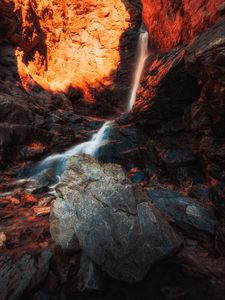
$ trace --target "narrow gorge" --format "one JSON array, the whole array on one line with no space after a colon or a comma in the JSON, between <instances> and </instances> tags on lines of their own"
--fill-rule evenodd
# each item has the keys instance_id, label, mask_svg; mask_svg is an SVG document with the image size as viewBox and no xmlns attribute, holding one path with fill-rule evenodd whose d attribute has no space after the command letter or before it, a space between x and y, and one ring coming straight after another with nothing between
<instances>
[{"instance_id":1,"label":"narrow gorge","mask_svg":"<svg viewBox=\"0 0 225 300\"><path fill-rule=\"evenodd\" d=\"M0 5L0 300L95 299L210 300L222 300L225 293L225 81L225 3L221 0L153 0L39 0L1 0Z\"/></svg>"}]
</instances>

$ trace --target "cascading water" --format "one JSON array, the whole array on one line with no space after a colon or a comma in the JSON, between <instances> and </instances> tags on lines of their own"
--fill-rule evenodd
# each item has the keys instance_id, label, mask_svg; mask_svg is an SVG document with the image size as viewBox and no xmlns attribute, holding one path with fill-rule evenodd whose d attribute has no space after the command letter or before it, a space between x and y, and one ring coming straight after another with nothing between
<instances>
[{"instance_id":1,"label":"cascading water","mask_svg":"<svg viewBox=\"0 0 225 300\"><path fill-rule=\"evenodd\" d=\"M53 171L56 179L54 183L58 183L56 182L59 181L60 177L64 170L65 166L66 160L70 157L77 154L88 154L95 157L97 152L100 147L108 138L110 130L113 125L114 121L106 121L96 134L94 134L91 140L80 144L73 147L65 152L61 154L57 154L49 156L38 164L35 168L30 170L30 174L29 179L32 181L40 181L40 177L41 179L44 172L45 174L49 169ZM137 54L137 66L135 70L135 74L128 106L128 111L132 108L135 102L136 98L137 91L140 83L141 77L145 64L146 59L148 55L148 33L142 25L140 29Z\"/></svg>"},{"instance_id":2,"label":"cascading water","mask_svg":"<svg viewBox=\"0 0 225 300\"><path fill-rule=\"evenodd\" d=\"M137 92L140 82L142 73L145 65L145 62L148 56L148 37L149 37L148 33L143 26L141 26L138 44L138 56L137 65L136 67L134 79L132 87L130 99L128 105L128 111L132 109L133 105L135 104Z\"/></svg>"}]
</instances>

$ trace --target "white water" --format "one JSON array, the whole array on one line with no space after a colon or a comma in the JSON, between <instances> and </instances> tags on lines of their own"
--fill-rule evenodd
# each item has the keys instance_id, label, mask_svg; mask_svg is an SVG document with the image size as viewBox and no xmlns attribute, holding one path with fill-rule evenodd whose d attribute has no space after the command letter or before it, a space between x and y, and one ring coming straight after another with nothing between
<instances>
[{"instance_id":1,"label":"white water","mask_svg":"<svg viewBox=\"0 0 225 300\"><path fill-rule=\"evenodd\" d=\"M77 154L88 154L92 156L96 156L97 151L102 144L107 140L110 132L111 127L114 121L106 121L96 134L94 134L91 140L80 144L75 146L61 154L55 154L48 157L39 163L34 170L33 174L31 175L30 180L36 180L42 173L51 168L54 168L54 172L59 181L60 176L63 171L63 166L65 161L70 157ZM148 55L148 34L141 26L137 50L137 66L135 72L134 80L128 107L128 111L132 108L135 102L137 90L139 86L142 73L145 65L145 61Z\"/></svg>"},{"instance_id":2,"label":"white water","mask_svg":"<svg viewBox=\"0 0 225 300\"><path fill-rule=\"evenodd\" d=\"M103 141L107 139L109 134L110 129L113 122L114 121L106 121L96 134L94 134L91 140L80 144L73 147L61 154L58 154L52 155L48 157L41 162L41 164L45 165L47 163L58 160L70 157L74 155L81 154L88 154L92 156L95 156L96 152L101 144L103 143Z\"/></svg>"},{"instance_id":3,"label":"white water","mask_svg":"<svg viewBox=\"0 0 225 300\"><path fill-rule=\"evenodd\" d=\"M141 28L139 37L138 46L138 56L137 67L136 67L134 79L132 87L131 94L128 106L128 111L132 109L133 105L135 104L137 92L140 82L142 73L145 65L145 62L148 56L148 36L149 38L148 32L144 30Z\"/></svg>"}]
</instances>

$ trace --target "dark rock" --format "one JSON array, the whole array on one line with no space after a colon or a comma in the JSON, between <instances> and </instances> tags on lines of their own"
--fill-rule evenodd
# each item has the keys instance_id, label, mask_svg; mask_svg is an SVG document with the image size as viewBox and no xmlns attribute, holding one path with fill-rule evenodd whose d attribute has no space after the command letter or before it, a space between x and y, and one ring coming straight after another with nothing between
<instances>
[{"instance_id":1,"label":"dark rock","mask_svg":"<svg viewBox=\"0 0 225 300\"><path fill-rule=\"evenodd\" d=\"M132 168L138 168L143 169L145 165L146 160L148 160L148 155L146 149L146 145L147 141L146 137L142 131L138 128L134 126L120 126L114 122L110 129L106 140L102 144L97 151L96 156L101 162L113 163L117 163L122 165L128 170Z\"/></svg>"},{"instance_id":2,"label":"dark rock","mask_svg":"<svg viewBox=\"0 0 225 300\"><path fill-rule=\"evenodd\" d=\"M185 71L184 64L185 66L184 57L185 53L184 48L180 47L175 49L161 58L157 58L148 62L146 68L143 78L141 82L141 87L138 92L137 96L137 100L131 112L130 120L137 124L148 126L148 132L158 129L164 124L171 121L179 116L183 114L185 107L195 101L199 94L199 89L196 80Z\"/></svg>"},{"instance_id":3,"label":"dark rock","mask_svg":"<svg viewBox=\"0 0 225 300\"><path fill-rule=\"evenodd\" d=\"M89 292L102 293L105 289L105 277L103 273L96 264L92 261L83 253L81 257L79 270L77 275L78 279L78 291L83 292Z\"/></svg>"},{"instance_id":4,"label":"dark rock","mask_svg":"<svg viewBox=\"0 0 225 300\"><path fill-rule=\"evenodd\" d=\"M174 221L176 225L182 229L188 236L202 240L207 240L215 234L218 223L215 216L212 208L208 206L204 206L199 203L195 199L184 196L178 192L172 190L166 189L161 189L157 190L153 188L147 189L149 197L154 204L166 215Z\"/></svg>"},{"instance_id":5,"label":"dark rock","mask_svg":"<svg viewBox=\"0 0 225 300\"><path fill-rule=\"evenodd\" d=\"M27 288L32 288L42 282L46 276L48 272L49 267L49 263L52 253L48 250L43 252L36 258L29 254L25 254L21 256L8 256L2 255L0 259L0 278L1 300L10 300L19 299L20 297Z\"/></svg>"},{"instance_id":6,"label":"dark rock","mask_svg":"<svg viewBox=\"0 0 225 300\"><path fill-rule=\"evenodd\" d=\"M69 159L66 171L63 175L61 183L57 188L57 198L52 205L50 230L54 240L65 248L73 246L75 250L79 248L77 242L72 245L71 241L79 241L79 246L88 257L92 260L103 270L111 276L122 281L135 282L139 281L144 278L151 266L156 262L170 255L179 248L180 243L175 233L153 204L151 204L141 190L131 184L123 170L119 165L111 164L100 164L93 158L86 156L76 156Z\"/></svg>"}]
</instances>

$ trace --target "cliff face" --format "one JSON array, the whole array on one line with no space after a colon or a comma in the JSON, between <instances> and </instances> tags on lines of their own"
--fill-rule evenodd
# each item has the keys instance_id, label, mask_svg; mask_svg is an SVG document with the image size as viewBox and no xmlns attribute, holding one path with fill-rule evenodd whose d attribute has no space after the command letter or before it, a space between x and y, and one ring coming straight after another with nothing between
<instances>
[{"instance_id":1,"label":"cliff face","mask_svg":"<svg viewBox=\"0 0 225 300\"><path fill-rule=\"evenodd\" d=\"M143 20L147 27L150 34L152 47L161 51L168 51L179 44L187 43L198 34L215 23L216 19L224 14L225 6L223 0L207 1L209 0L201 0L197 1L193 0L157 0L153 1L149 0L142 0L143 4Z\"/></svg>"},{"instance_id":2,"label":"cliff face","mask_svg":"<svg viewBox=\"0 0 225 300\"><path fill-rule=\"evenodd\" d=\"M13 161L35 156L50 148L54 145L58 148L90 137L85 128L94 129L99 124L79 117L81 115L114 115L126 103L130 86L139 26L141 22L141 4L139 0L133 1L100 0L70 1L53 0L49 1L23 0L17 0L11 1L5 0L0 2L0 147L0 165L7 165L9 161Z\"/></svg>"},{"instance_id":3,"label":"cliff face","mask_svg":"<svg viewBox=\"0 0 225 300\"><path fill-rule=\"evenodd\" d=\"M55 1L17 0L13 1L2 1L1 6L2 15L1 22L1 40L7 39L12 44L16 46L16 57L19 75L24 86L28 89L27 85L31 79L47 90L68 92L71 87L79 89L84 93L84 99L87 101L95 101L95 97L91 94L91 89L95 89L101 91L107 88L111 91L114 87L114 81L117 74L117 70L123 59L123 50L127 52L130 45L120 46L121 38L124 38L127 30L138 26L140 19L140 5L139 1L118 1L114 0L110 1L102 0L94 1L90 0L80 1L63 1L59 0ZM136 38L131 36L127 37L126 43L132 44L132 39Z\"/></svg>"},{"instance_id":4,"label":"cliff face","mask_svg":"<svg viewBox=\"0 0 225 300\"><path fill-rule=\"evenodd\" d=\"M225 196L225 178L224 174L225 160L224 136L225 128L225 84L224 80L225 72L225 30L224 5L223 1L210 1L206 0L200 1L149 1L143 0L143 18L149 33L152 52L148 61L138 94L136 103L130 116L130 120L142 127L153 138L160 167L167 170L167 178L176 185L189 193L193 186L197 184L203 184L209 191L210 199L215 205L224 206ZM188 155L194 155L194 159L188 159Z\"/></svg>"}]
</instances>

